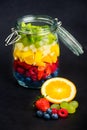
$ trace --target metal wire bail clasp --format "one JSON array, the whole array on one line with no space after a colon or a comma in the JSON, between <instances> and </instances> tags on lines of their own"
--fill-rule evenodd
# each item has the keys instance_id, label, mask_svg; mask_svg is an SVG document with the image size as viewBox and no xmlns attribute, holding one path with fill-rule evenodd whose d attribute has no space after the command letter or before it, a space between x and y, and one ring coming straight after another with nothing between
<instances>
[{"instance_id":1,"label":"metal wire bail clasp","mask_svg":"<svg viewBox=\"0 0 87 130\"><path fill-rule=\"evenodd\" d=\"M57 21L57 27L58 25L57 32L59 37L62 42L76 55L79 56L79 55L84 53L83 47L82 46L75 38L75 37L70 34L65 28L61 26L62 24L60 20L58 23ZM58 21L57 18L54 20Z\"/></svg>"},{"instance_id":2,"label":"metal wire bail clasp","mask_svg":"<svg viewBox=\"0 0 87 130\"><path fill-rule=\"evenodd\" d=\"M17 30L16 30L13 28L11 28L12 33L5 39L6 44L4 45L7 46L13 44L18 41L21 37L22 36L18 34Z\"/></svg>"}]
</instances>

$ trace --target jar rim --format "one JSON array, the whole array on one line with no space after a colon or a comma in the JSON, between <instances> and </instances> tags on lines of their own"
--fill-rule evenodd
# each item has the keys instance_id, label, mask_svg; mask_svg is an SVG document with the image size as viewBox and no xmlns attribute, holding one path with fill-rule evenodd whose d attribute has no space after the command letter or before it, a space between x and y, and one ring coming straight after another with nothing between
<instances>
[{"instance_id":1,"label":"jar rim","mask_svg":"<svg viewBox=\"0 0 87 130\"><path fill-rule=\"evenodd\" d=\"M54 19L51 17L47 15L26 15L24 16L23 16L17 19L16 24L16 30L17 28L18 32L21 32L21 28L20 30L21 26L21 23L24 22L26 24L30 23L36 25L36 26L47 25L51 28L50 29L49 31L48 28L44 28L42 31L41 33L40 31L40 35L46 34L50 32L55 32L57 30L58 26L58 21L55 19ZM24 32L26 31L22 31L22 33L31 34L35 34L28 31Z\"/></svg>"}]
</instances>

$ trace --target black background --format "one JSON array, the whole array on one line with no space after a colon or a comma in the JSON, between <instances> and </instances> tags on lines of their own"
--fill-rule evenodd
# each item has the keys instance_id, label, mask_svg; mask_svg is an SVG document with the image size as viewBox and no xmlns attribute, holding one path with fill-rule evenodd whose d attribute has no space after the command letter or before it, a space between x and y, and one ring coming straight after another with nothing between
<instances>
[{"instance_id":1,"label":"black background","mask_svg":"<svg viewBox=\"0 0 87 130\"><path fill-rule=\"evenodd\" d=\"M41 130L39 129L46 130L77 130L85 128L86 130L87 112L87 59L87 4L86 0L1 0L0 3L0 130ZM71 115L66 119L61 119L54 121L55 120L45 121L46 120L36 118L34 115L32 104L36 96L40 94L40 90L36 90L28 89L21 87L18 85L13 77L12 72L12 45L7 47L5 47L5 41L4 43L5 38L11 33L10 29L15 26L14 25L16 21L16 19L27 14L37 14L42 15L40 14L48 15L54 18L57 17L62 23L63 27L65 27L69 32L75 36L78 41L82 44L84 50L84 54L79 56L79 57L74 55L69 49L65 47L61 41L60 42L61 55L60 58L60 69L59 76L67 78L73 82L74 82L77 88L77 94L75 99L79 101L79 107L76 113L72 115Z\"/></svg>"}]
</instances>

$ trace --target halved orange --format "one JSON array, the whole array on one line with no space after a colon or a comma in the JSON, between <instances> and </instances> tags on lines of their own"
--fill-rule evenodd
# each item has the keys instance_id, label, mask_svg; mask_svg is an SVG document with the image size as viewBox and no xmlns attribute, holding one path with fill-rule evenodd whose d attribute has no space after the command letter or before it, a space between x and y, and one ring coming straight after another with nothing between
<instances>
[{"instance_id":1,"label":"halved orange","mask_svg":"<svg viewBox=\"0 0 87 130\"><path fill-rule=\"evenodd\" d=\"M57 78L53 78L49 79L43 83L42 87L41 88L41 93L46 99L52 103L61 103L63 101L67 101L68 102L72 100L75 96L77 91L76 88L75 84L69 80L65 78L59 77L55 77Z\"/></svg>"}]
</instances>

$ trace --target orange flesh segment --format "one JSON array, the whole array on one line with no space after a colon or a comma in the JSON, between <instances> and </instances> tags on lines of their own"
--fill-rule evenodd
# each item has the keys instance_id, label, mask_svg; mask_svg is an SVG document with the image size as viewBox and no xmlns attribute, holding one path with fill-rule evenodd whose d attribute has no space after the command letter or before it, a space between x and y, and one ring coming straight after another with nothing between
<instances>
[{"instance_id":1,"label":"orange flesh segment","mask_svg":"<svg viewBox=\"0 0 87 130\"><path fill-rule=\"evenodd\" d=\"M64 82L61 81L61 82L54 81L54 82L49 83L46 88L46 93L48 96L49 94L51 98L60 100L61 99L69 97L71 92L70 86Z\"/></svg>"}]
</instances>

